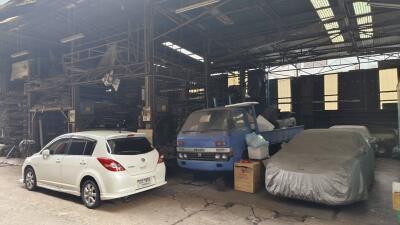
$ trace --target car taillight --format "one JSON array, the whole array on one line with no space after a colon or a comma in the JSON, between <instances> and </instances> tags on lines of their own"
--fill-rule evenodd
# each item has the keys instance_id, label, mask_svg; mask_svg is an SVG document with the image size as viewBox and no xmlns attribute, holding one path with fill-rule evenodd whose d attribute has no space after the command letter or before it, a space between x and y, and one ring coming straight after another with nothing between
<instances>
[{"instance_id":1,"label":"car taillight","mask_svg":"<svg viewBox=\"0 0 400 225\"><path fill-rule=\"evenodd\" d=\"M181 140L177 140L177 147L182 147L184 144L185 143Z\"/></svg>"},{"instance_id":2,"label":"car taillight","mask_svg":"<svg viewBox=\"0 0 400 225\"><path fill-rule=\"evenodd\" d=\"M226 146L226 145L225 141L218 140L220 141L215 141L215 146L218 147L222 147Z\"/></svg>"},{"instance_id":3,"label":"car taillight","mask_svg":"<svg viewBox=\"0 0 400 225\"><path fill-rule=\"evenodd\" d=\"M100 165L104 166L107 170L115 172L121 171L125 171L125 169L121 164L116 161L112 159L106 158L97 158L97 160L102 164Z\"/></svg>"},{"instance_id":4,"label":"car taillight","mask_svg":"<svg viewBox=\"0 0 400 225\"><path fill-rule=\"evenodd\" d=\"M159 152L158 164L164 163L165 159L163 154Z\"/></svg>"}]
</instances>

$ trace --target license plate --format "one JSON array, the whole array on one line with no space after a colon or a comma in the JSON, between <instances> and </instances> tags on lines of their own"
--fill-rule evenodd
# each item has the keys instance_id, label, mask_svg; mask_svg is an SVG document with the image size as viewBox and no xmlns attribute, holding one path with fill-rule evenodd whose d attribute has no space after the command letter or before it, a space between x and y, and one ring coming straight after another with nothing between
<instances>
[{"instance_id":1,"label":"license plate","mask_svg":"<svg viewBox=\"0 0 400 225\"><path fill-rule=\"evenodd\" d=\"M147 177L149 178L145 178L137 180L138 188L142 188L152 185L152 181L151 177Z\"/></svg>"}]
</instances>

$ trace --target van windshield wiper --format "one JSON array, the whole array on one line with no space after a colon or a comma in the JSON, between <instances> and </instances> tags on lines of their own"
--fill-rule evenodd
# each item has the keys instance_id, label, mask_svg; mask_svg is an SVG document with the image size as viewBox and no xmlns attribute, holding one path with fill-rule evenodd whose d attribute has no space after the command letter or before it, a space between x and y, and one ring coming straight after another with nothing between
<instances>
[{"instance_id":1,"label":"van windshield wiper","mask_svg":"<svg viewBox=\"0 0 400 225\"><path fill-rule=\"evenodd\" d=\"M181 132L186 133L195 132L199 132L201 131L193 130L185 130Z\"/></svg>"},{"instance_id":2,"label":"van windshield wiper","mask_svg":"<svg viewBox=\"0 0 400 225\"><path fill-rule=\"evenodd\" d=\"M210 128L205 130L202 132L209 131L226 131L226 129L216 128Z\"/></svg>"}]
</instances>

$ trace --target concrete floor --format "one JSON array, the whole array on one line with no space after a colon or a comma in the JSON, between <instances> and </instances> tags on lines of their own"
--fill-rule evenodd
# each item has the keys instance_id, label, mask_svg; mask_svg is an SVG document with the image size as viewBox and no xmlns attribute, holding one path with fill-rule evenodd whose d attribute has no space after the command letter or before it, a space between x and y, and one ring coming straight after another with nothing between
<instances>
[{"instance_id":1,"label":"concrete floor","mask_svg":"<svg viewBox=\"0 0 400 225\"><path fill-rule=\"evenodd\" d=\"M228 190L224 192L218 192L212 183L206 180L193 180L191 175L182 171L170 173L168 179L168 184L163 187L123 199L105 202L98 210L88 210L82 205L78 197L42 189L36 192L30 192L26 190L17 182L20 177L20 166L1 164L4 159L0 158L0 224L58 225L91 224L125 224L200 224L204 225L213 224L221 224L298 225L302 224L311 225L368 224L372 225L381 224L385 225L396 224L395 215L391 208L391 182L399 180L400 161L389 159L377 159L376 181L368 201L344 207L330 207L298 201L273 197L264 191L252 194Z\"/></svg>"}]
</instances>

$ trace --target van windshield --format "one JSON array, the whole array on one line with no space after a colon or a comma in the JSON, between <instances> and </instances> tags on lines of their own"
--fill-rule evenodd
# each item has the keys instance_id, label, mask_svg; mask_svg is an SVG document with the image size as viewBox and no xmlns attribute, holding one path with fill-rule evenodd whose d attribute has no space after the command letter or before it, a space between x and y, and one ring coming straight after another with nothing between
<instances>
[{"instance_id":1,"label":"van windshield","mask_svg":"<svg viewBox=\"0 0 400 225\"><path fill-rule=\"evenodd\" d=\"M201 111L192 113L188 118L183 126L181 130L183 133L194 132L220 131L225 131L229 129L229 111L225 110L214 110L212 111Z\"/></svg>"},{"instance_id":2,"label":"van windshield","mask_svg":"<svg viewBox=\"0 0 400 225\"><path fill-rule=\"evenodd\" d=\"M153 148L149 141L144 137L133 137L131 138L125 138L111 139L107 141L110 148L110 152L111 154L122 155L133 155L144 154L149 152L153 150Z\"/></svg>"}]
</instances>

